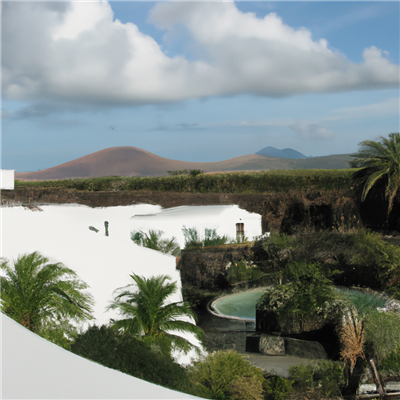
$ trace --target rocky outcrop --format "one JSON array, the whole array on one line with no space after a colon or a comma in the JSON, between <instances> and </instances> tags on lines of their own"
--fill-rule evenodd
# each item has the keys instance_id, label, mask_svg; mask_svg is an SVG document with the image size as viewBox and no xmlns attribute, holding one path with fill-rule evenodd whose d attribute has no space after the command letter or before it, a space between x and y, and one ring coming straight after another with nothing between
<instances>
[{"instance_id":1,"label":"rocky outcrop","mask_svg":"<svg viewBox=\"0 0 400 400\"><path fill-rule=\"evenodd\" d=\"M258 333L246 337L246 352L256 352L267 355L274 356L291 356L310 359L327 359L328 357L324 347L319 342L313 341L309 341L279 336L263 334Z\"/></svg>"}]
</instances>

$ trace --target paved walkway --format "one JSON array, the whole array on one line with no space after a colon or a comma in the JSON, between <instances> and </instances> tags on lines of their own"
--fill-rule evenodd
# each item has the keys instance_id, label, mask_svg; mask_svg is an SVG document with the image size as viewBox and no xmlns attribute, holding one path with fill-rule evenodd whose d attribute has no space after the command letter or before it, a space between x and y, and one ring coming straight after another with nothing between
<instances>
[{"instance_id":1,"label":"paved walkway","mask_svg":"<svg viewBox=\"0 0 400 400\"><path fill-rule=\"evenodd\" d=\"M271 375L275 375L286 378L289 378L289 368L292 366L302 364L306 364L312 360L308 359L291 356L270 356L257 353L243 352L245 353L241 353L243 357L253 364L255 366L259 368L266 374Z\"/></svg>"}]
</instances>

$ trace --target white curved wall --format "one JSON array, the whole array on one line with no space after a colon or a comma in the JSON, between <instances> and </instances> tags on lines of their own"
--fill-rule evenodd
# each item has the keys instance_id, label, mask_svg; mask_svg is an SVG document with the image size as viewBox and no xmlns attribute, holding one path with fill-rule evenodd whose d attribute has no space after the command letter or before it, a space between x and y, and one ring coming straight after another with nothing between
<instances>
[{"instance_id":1,"label":"white curved wall","mask_svg":"<svg viewBox=\"0 0 400 400\"><path fill-rule=\"evenodd\" d=\"M2 327L1 331L2 355L2 382L1 399L146 399L196 399L197 397L171 390L142 380L109 368L100 365L76 355L49 342L33 333L3 314L0 314Z\"/></svg>"}]
</instances>

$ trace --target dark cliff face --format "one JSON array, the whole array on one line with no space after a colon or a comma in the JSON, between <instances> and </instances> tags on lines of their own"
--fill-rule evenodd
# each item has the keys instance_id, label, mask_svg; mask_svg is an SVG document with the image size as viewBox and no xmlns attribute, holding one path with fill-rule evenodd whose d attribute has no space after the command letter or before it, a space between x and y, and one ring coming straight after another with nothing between
<instances>
[{"instance_id":1,"label":"dark cliff face","mask_svg":"<svg viewBox=\"0 0 400 400\"><path fill-rule=\"evenodd\" d=\"M262 214L262 232L280 232L289 234L298 232L304 229L311 229L322 230L334 228L340 230L365 226L372 229L381 229L384 225L387 207L387 203L380 191L371 192L364 203L359 202L360 195L354 190L331 190L327 191L299 190L261 194L201 193L144 192L117 191L113 192L87 191L80 191L72 189L33 189L19 188L13 191L2 191L2 202L12 201L35 205L50 203L72 203L83 204L94 207L103 207L144 203L161 205L166 208L187 205L227 205L236 204L250 212ZM400 200L398 197L395 202L389 221L389 229L395 229L400 216Z\"/></svg>"}]
</instances>

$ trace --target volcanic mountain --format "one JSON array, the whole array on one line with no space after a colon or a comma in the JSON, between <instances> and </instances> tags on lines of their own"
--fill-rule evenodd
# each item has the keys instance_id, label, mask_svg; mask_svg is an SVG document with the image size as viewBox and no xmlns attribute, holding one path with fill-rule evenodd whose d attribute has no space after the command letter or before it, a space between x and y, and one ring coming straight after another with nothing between
<instances>
[{"instance_id":1,"label":"volcanic mountain","mask_svg":"<svg viewBox=\"0 0 400 400\"><path fill-rule=\"evenodd\" d=\"M308 158L308 157L301 153L295 150L290 148L286 148L281 150L275 148L271 146L268 146L255 153L255 154L273 157L277 157L288 158L298 159L300 158L304 159Z\"/></svg>"},{"instance_id":2,"label":"volcanic mountain","mask_svg":"<svg viewBox=\"0 0 400 400\"><path fill-rule=\"evenodd\" d=\"M348 161L352 158L348 155L341 155L322 157L316 157L309 159L298 159L276 158L254 154L242 156L218 162L193 162L174 160L161 157L139 148L125 146L127 147L114 147L105 149L57 166L39 171L15 173L15 178L19 180L45 180L110 176L167 176L169 171L189 169L199 169L205 172L251 170L290 169L320 169L349 168Z\"/></svg>"}]
</instances>

